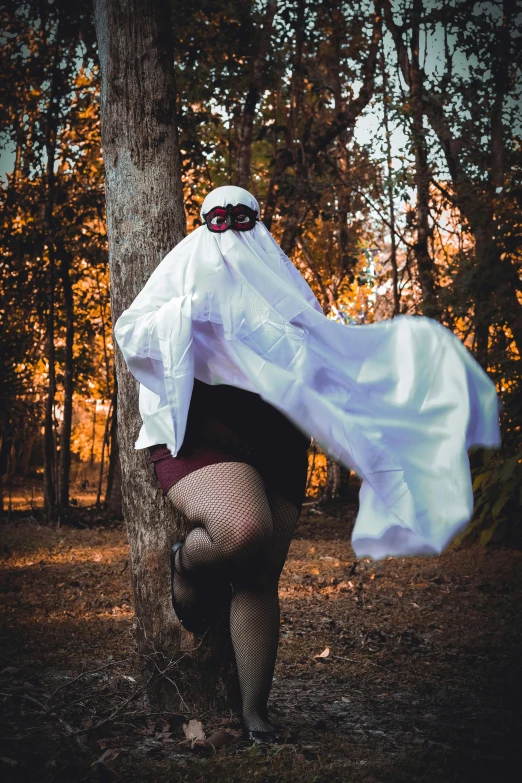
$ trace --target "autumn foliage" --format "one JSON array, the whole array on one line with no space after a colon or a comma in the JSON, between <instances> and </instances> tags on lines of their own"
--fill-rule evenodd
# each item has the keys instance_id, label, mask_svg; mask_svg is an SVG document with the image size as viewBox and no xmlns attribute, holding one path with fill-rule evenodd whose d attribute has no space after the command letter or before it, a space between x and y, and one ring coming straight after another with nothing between
<instances>
[{"instance_id":1,"label":"autumn foliage","mask_svg":"<svg viewBox=\"0 0 522 783\"><path fill-rule=\"evenodd\" d=\"M458 334L495 381L502 400L504 445L500 454L472 454L478 505L474 525L486 542L497 528L512 537L520 514L522 468L521 409L522 289L520 272L522 214L519 32L514 0L505 0L469 14L470 3L458 0L449 15L444 2L424 3L420 0L340 2L241 2L237 0L179 0L173 19L179 141L189 231L198 224L199 206L208 189L231 182L251 189L261 203L264 220L316 293L327 315L343 322L362 323L406 313L433 316ZM74 501L108 503L119 482L114 420L117 401L114 379L99 113L99 71L90 2L29 2L2 5L2 169L0 347L1 447L2 503L7 510L22 504L22 488L32 486L50 516L63 515ZM338 492L343 481L319 453L311 456L310 495Z\"/></svg>"}]
</instances>

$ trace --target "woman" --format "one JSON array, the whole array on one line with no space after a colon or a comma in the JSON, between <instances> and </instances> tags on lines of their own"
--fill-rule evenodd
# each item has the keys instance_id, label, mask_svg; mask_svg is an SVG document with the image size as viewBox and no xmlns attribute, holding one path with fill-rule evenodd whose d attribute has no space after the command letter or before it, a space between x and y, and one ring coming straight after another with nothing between
<instances>
[{"instance_id":1,"label":"woman","mask_svg":"<svg viewBox=\"0 0 522 783\"><path fill-rule=\"evenodd\" d=\"M135 448L150 447L159 481L175 505L196 525L185 541L174 544L172 558L173 607L188 629L203 630L216 607L227 598L232 583L231 628L241 688L245 734L251 741L278 741L278 732L268 719L266 707L276 655L279 619L277 584L300 509L306 473L306 447L312 435L329 455L357 472L363 478L359 513L351 541L358 557L440 553L473 513L467 448L474 444L499 445L498 411L495 387L453 334L429 319L403 317L362 327L346 327L326 319L310 288L259 220L259 205L251 194L237 187L222 187L209 194L201 207L205 224L188 236L162 261L132 305L119 319L114 330L130 370L140 382L140 411L144 423Z\"/></svg>"},{"instance_id":2,"label":"woman","mask_svg":"<svg viewBox=\"0 0 522 783\"><path fill-rule=\"evenodd\" d=\"M151 452L160 484L174 504L195 526L183 543L177 542L172 548L172 596L176 615L188 630L202 634L222 605L230 604L230 627L241 691L244 734L252 742L276 742L280 735L268 720L267 705L275 663L280 623L278 583L299 514L307 475L307 452L309 441L285 417L254 394L228 385L210 386L195 380L183 447L174 459L166 446L152 447Z\"/></svg>"}]
</instances>

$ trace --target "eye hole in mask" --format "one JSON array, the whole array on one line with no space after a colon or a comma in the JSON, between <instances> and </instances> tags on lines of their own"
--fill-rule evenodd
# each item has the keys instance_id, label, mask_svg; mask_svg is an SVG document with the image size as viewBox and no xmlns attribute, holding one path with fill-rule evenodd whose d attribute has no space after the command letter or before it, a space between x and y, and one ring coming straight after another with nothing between
<instances>
[{"instance_id":1,"label":"eye hole in mask","mask_svg":"<svg viewBox=\"0 0 522 783\"><path fill-rule=\"evenodd\" d=\"M234 230L243 231L252 230L255 226L257 219L257 211L243 204L233 205L230 204L225 207L215 207L203 216L208 229L215 233L221 233L231 228Z\"/></svg>"}]
</instances>

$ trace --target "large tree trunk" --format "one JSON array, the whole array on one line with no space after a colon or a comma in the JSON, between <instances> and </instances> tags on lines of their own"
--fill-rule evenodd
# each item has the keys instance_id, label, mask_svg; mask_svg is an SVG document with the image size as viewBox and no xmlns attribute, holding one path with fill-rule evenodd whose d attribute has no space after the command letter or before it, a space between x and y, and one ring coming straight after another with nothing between
<instances>
[{"instance_id":1,"label":"large tree trunk","mask_svg":"<svg viewBox=\"0 0 522 783\"><path fill-rule=\"evenodd\" d=\"M102 77L102 138L106 172L106 192L113 323L131 303L163 256L185 235L185 223L176 130L171 13L169 0L95 0L95 17ZM130 546L131 573L137 624L137 643L149 684L149 698L156 705L184 711L226 705L231 655L222 628L206 636L199 646L178 624L169 601L169 546L183 535L182 519L174 514L158 487L146 451L133 449L141 422L138 411L138 385L125 366L121 353L116 349L116 370L118 385L118 435L122 473L123 505Z\"/></svg>"}]
</instances>

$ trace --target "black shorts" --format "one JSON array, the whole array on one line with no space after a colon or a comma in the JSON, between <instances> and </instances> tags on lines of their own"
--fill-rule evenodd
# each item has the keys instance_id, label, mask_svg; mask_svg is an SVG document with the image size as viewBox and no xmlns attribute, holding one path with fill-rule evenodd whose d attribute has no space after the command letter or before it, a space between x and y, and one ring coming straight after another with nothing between
<instances>
[{"instance_id":1,"label":"black shorts","mask_svg":"<svg viewBox=\"0 0 522 783\"><path fill-rule=\"evenodd\" d=\"M195 381L184 442L177 456L173 457L165 445L154 446L149 450L159 483L165 494L181 479L202 467L223 462L241 462L253 466L262 476L268 492L278 491L300 510L303 501L307 477L309 440L281 413L263 401L258 395L225 385L211 386Z\"/></svg>"}]
</instances>

